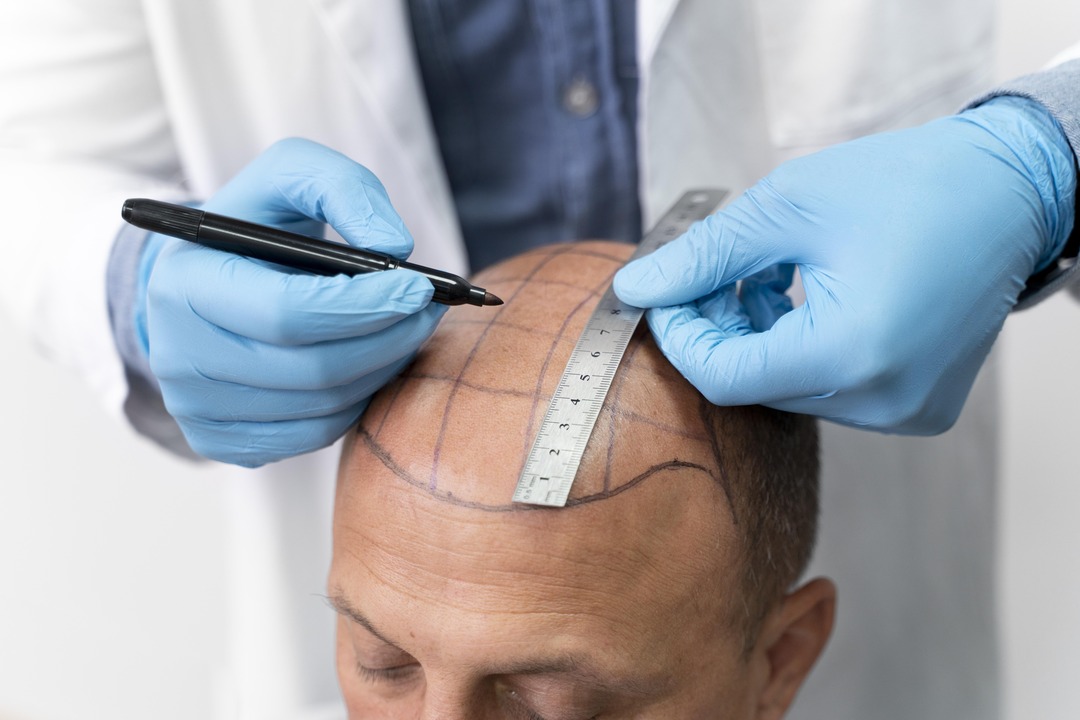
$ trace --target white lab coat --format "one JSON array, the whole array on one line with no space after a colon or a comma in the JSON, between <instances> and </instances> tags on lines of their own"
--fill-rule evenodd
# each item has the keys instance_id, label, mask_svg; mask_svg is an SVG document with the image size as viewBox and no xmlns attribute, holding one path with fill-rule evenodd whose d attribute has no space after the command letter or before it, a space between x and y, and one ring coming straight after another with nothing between
<instances>
[{"instance_id":1,"label":"white lab coat","mask_svg":"<svg viewBox=\"0 0 1080 720\"><path fill-rule=\"evenodd\" d=\"M0 11L0 208L10 223L5 248L14 260L0 267L0 299L47 353L76 368L117 414L127 390L109 328L104 293L105 264L125 197L207 198L251 158L280 137L302 136L330 145L368 166L381 178L417 241L415 260L464 272L466 262L411 48L404 3L382 0L35 0L4 3ZM949 112L990 83L993 0L639 0L641 194L647 223L688 186L746 187L784 158L844 139ZM904 440L825 428L824 524L815 569L835 576L840 586L839 623L834 642L790 715L795 718L992 718L998 715L993 591L994 503L995 499L993 396L978 392L958 428L936 441ZM251 472L238 470L234 484L232 665L222 716L262 719L338 716L330 643L333 618L319 600L327 565L334 454L332 450ZM73 202L62 212L53 206L57 197Z\"/></svg>"}]
</instances>

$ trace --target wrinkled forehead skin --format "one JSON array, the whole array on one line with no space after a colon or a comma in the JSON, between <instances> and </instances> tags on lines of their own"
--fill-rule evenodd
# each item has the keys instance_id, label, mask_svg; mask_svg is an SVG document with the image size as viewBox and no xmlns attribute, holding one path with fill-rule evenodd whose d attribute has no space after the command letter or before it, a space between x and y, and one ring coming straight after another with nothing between
<instances>
[{"instance_id":1,"label":"wrinkled forehead skin","mask_svg":"<svg viewBox=\"0 0 1080 720\"><path fill-rule=\"evenodd\" d=\"M366 607L399 607L408 618L392 641L408 637L410 653L468 663L478 661L463 649L498 628L522 643L518 650L543 647L560 651L594 653L624 670L674 678L685 664L708 668L711 693L724 683L716 661L722 647L739 648L731 598L738 595L736 521L730 503L722 450L705 429L703 400L658 352L642 323L614 380L565 509L539 508L510 502L534 435L575 342L598 299L634 248L616 243L590 242L541 248L495 266L473 280L507 302L500 308L453 307L408 372L374 399L343 451L335 516L335 549L331 585ZM455 622L428 626L425 619L451 607ZM512 663L516 645L504 642L497 647ZM393 622L380 617L378 624L395 631Z\"/></svg>"}]
</instances>

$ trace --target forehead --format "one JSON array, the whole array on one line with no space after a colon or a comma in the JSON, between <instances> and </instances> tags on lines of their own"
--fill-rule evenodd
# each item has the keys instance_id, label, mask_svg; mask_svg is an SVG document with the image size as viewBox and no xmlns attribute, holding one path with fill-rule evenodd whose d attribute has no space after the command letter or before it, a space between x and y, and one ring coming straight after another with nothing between
<instances>
[{"instance_id":1,"label":"forehead","mask_svg":"<svg viewBox=\"0 0 1080 720\"><path fill-rule=\"evenodd\" d=\"M401 644L425 663L435 659L496 666L539 651L597 657L628 670L657 671L678 666L680 654L731 638L731 615L741 586L732 568L730 527L716 521L725 511L717 493L700 487L711 480L667 470L653 482L605 501L556 512L489 512L451 504L385 475L386 469L375 465L370 475L338 492L331 586L368 615L392 643Z\"/></svg>"}]
</instances>

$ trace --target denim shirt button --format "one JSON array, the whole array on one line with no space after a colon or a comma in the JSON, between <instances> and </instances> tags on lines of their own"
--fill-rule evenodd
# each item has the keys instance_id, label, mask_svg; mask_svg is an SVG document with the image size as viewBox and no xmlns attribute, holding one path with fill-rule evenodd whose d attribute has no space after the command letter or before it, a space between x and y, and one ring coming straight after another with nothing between
<instances>
[{"instance_id":1,"label":"denim shirt button","mask_svg":"<svg viewBox=\"0 0 1080 720\"><path fill-rule=\"evenodd\" d=\"M563 94L563 107L570 113L581 118L589 117L597 111L599 104L599 94L595 85L582 77L577 77L567 86Z\"/></svg>"}]
</instances>

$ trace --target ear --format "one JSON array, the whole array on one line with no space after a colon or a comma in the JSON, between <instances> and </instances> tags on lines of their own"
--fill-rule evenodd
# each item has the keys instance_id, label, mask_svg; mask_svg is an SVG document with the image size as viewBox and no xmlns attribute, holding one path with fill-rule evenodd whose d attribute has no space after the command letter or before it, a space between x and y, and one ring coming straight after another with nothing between
<instances>
[{"instance_id":1,"label":"ear","mask_svg":"<svg viewBox=\"0 0 1080 720\"><path fill-rule=\"evenodd\" d=\"M768 677L757 704L756 720L777 720L785 714L796 694L823 650L831 634L834 622L837 590L833 582L825 578L818 578L809 582L786 597L782 603L766 618L759 637L760 647L767 661Z\"/></svg>"}]
</instances>

